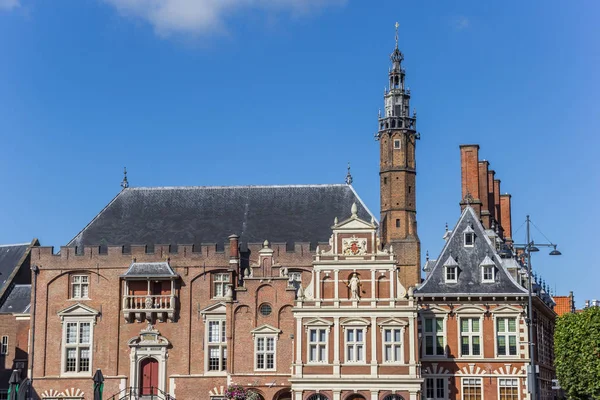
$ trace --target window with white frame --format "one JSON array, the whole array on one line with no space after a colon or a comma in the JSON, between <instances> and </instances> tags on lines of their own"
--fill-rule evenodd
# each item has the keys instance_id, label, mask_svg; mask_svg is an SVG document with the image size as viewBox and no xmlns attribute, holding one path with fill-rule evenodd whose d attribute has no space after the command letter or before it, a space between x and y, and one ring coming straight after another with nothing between
<instances>
[{"instance_id":1,"label":"window with white frame","mask_svg":"<svg viewBox=\"0 0 600 400\"><path fill-rule=\"evenodd\" d=\"M63 373L68 374L89 374L91 371L91 350L93 330L93 323L89 320L82 320L66 319L63 323Z\"/></svg>"},{"instance_id":2,"label":"window with white frame","mask_svg":"<svg viewBox=\"0 0 600 400\"><path fill-rule=\"evenodd\" d=\"M461 351L461 356L481 356L481 333L480 318L478 317L466 318L460 317L460 329Z\"/></svg>"},{"instance_id":3,"label":"window with white frame","mask_svg":"<svg viewBox=\"0 0 600 400\"><path fill-rule=\"evenodd\" d=\"M364 345L365 347L364 338L364 328L346 328L346 363L361 363L365 362Z\"/></svg>"},{"instance_id":4,"label":"window with white frame","mask_svg":"<svg viewBox=\"0 0 600 400\"><path fill-rule=\"evenodd\" d=\"M465 232L464 235L464 246L466 247L470 247L474 246L474 236L475 236L473 232Z\"/></svg>"},{"instance_id":5,"label":"window with white frame","mask_svg":"<svg viewBox=\"0 0 600 400\"><path fill-rule=\"evenodd\" d=\"M463 400L482 400L482 378L462 378L462 384Z\"/></svg>"},{"instance_id":6,"label":"window with white frame","mask_svg":"<svg viewBox=\"0 0 600 400\"><path fill-rule=\"evenodd\" d=\"M394 149L401 149L401 140L397 139L396 138L393 142L394 146Z\"/></svg>"},{"instance_id":7,"label":"window with white frame","mask_svg":"<svg viewBox=\"0 0 600 400\"><path fill-rule=\"evenodd\" d=\"M425 398L428 400L438 400L447 399L445 394L446 390L445 378L425 378Z\"/></svg>"},{"instance_id":8,"label":"window with white frame","mask_svg":"<svg viewBox=\"0 0 600 400\"><path fill-rule=\"evenodd\" d=\"M300 287L301 283L301 272L298 272L294 271L292 272L288 272L288 286L297 289Z\"/></svg>"},{"instance_id":9,"label":"window with white frame","mask_svg":"<svg viewBox=\"0 0 600 400\"><path fill-rule=\"evenodd\" d=\"M218 297L216 298L224 297L227 289L227 285L229 284L230 278L228 273L214 273L213 276L213 297Z\"/></svg>"},{"instance_id":10,"label":"window with white frame","mask_svg":"<svg viewBox=\"0 0 600 400\"><path fill-rule=\"evenodd\" d=\"M445 341L444 322L444 318L424 318L425 356L445 356Z\"/></svg>"},{"instance_id":11,"label":"window with white frame","mask_svg":"<svg viewBox=\"0 0 600 400\"><path fill-rule=\"evenodd\" d=\"M89 275L71 275L71 298L76 299L87 299L89 294Z\"/></svg>"},{"instance_id":12,"label":"window with white frame","mask_svg":"<svg viewBox=\"0 0 600 400\"><path fill-rule=\"evenodd\" d=\"M273 335L266 336L261 335L257 335L255 339L255 370L275 370L276 337Z\"/></svg>"},{"instance_id":13,"label":"window with white frame","mask_svg":"<svg viewBox=\"0 0 600 400\"><path fill-rule=\"evenodd\" d=\"M0 355L7 355L8 353L8 336L2 336L2 338L0 344Z\"/></svg>"},{"instance_id":14,"label":"window with white frame","mask_svg":"<svg viewBox=\"0 0 600 400\"><path fill-rule=\"evenodd\" d=\"M519 387L518 378L499 378L499 400L519 400Z\"/></svg>"},{"instance_id":15,"label":"window with white frame","mask_svg":"<svg viewBox=\"0 0 600 400\"><path fill-rule=\"evenodd\" d=\"M207 356L206 369L209 371L226 371L227 357L226 328L226 323L224 319L216 319L214 320L207 320L206 324L207 348Z\"/></svg>"},{"instance_id":16,"label":"window with white frame","mask_svg":"<svg viewBox=\"0 0 600 400\"><path fill-rule=\"evenodd\" d=\"M494 265L482 265L482 281L487 283L496 281L495 280L495 269Z\"/></svg>"},{"instance_id":17,"label":"window with white frame","mask_svg":"<svg viewBox=\"0 0 600 400\"><path fill-rule=\"evenodd\" d=\"M308 363L328 363L327 350L327 341L328 329L324 328L309 328L308 331Z\"/></svg>"},{"instance_id":18,"label":"window with white frame","mask_svg":"<svg viewBox=\"0 0 600 400\"><path fill-rule=\"evenodd\" d=\"M514 317L496 317L496 330L497 352L497 356L513 356L517 355L517 325L516 327L517 319Z\"/></svg>"},{"instance_id":19,"label":"window with white frame","mask_svg":"<svg viewBox=\"0 0 600 400\"><path fill-rule=\"evenodd\" d=\"M396 327L392 328L388 328L384 327L382 330L383 336L383 359L384 363L403 363L404 360L403 355L403 328Z\"/></svg>"},{"instance_id":20,"label":"window with white frame","mask_svg":"<svg viewBox=\"0 0 600 400\"><path fill-rule=\"evenodd\" d=\"M445 268L446 270L445 281L448 282L457 282L457 267L455 266L446 266Z\"/></svg>"}]
</instances>

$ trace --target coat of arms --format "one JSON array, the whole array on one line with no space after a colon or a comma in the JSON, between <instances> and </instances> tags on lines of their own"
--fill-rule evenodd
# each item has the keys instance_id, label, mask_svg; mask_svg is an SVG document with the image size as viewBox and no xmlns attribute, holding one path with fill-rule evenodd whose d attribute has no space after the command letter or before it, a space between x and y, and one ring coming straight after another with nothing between
<instances>
[{"instance_id":1,"label":"coat of arms","mask_svg":"<svg viewBox=\"0 0 600 400\"><path fill-rule=\"evenodd\" d=\"M342 251L344 255L354 256L358 255L362 255L366 254L367 240L362 238L351 237L353 238L346 238L342 239Z\"/></svg>"}]
</instances>

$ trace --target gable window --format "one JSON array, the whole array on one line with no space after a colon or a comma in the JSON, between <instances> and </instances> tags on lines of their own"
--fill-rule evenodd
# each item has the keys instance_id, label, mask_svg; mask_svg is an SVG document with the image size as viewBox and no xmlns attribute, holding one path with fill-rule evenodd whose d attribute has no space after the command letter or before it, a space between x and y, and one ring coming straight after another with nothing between
<instances>
[{"instance_id":1,"label":"gable window","mask_svg":"<svg viewBox=\"0 0 600 400\"><path fill-rule=\"evenodd\" d=\"M518 390L519 386L517 378L499 378L499 400L519 400L519 395Z\"/></svg>"},{"instance_id":2,"label":"gable window","mask_svg":"<svg viewBox=\"0 0 600 400\"><path fill-rule=\"evenodd\" d=\"M66 321L63 325L63 372L68 373L89 373L91 370L91 354L92 332L92 323L89 321Z\"/></svg>"},{"instance_id":3,"label":"gable window","mask_svg":"<svg viewBox=\"0 0 600 400\"><path fill-rule=\"evenodd\" d=\"M0 344L0 355L7 355L8 353L8 336L2 336L2 338Z\"/></svg>"},{"instance_id":4,"label":"gable window","mask_svg":"<svg viewBox=\"0 0 600 400\"><path fill-rule=\"evenodd\" d=\"M462 384L463 400L482 400L482 378L462 378Z\"/></svg>"},{"instance_id":5,"label":"gable window","mask_svg":"<svg viewBox=\"0 0 600 400\"><path fill-rule=\"evenodd\" d=\"M381 331L383 332L383 361L386 363L403 363L403 348L402 344L403 328L385 328Z\"/></svg>"},{"instance_id":6,"label":"gable window","mask_svg":"<svg viewBox=\"0 0 600 400\"><path fill-rule=\"evenodd\" d=\"M213 276L213 297L218 297L216 298L224 297L226 293L227 286L230 280L228 273L214 273Z\"/></svg>"},{"instance_id":7,"label":"gable window","mask_svg":"<svg viewBox=\"0 0 600 400\"><path fill-rule=\"evenodd\" d=\"M457 275L456 266L447 266L446 269L446 276L445 278L446 282L457 282Z\"/></svg>"},{"instance_id":8,"label":"gable window","mask_svg":"<svg viewBox=\"0 0 600 400\"><path fill-rule=\"evenodd\" d=\"M346 328L346 362L361 363L365 361L364 352L364 328Z\"/></svg>"},{"instance_id":9,"label":"gable window","mask_svg":"<svg viewBox=\"0 0 600 400\"><path fill-rule=\"evenodd\" d=\"M395 139L393 143L394 145L394 149L401 149L401 141L399 139Z\"/></svg>"},{"instance_id":10,"label":"gable window","mask_svg":"<svg viewBox=\"0 0 600 400\"><path fill-rule=\"evenodd\" d=\"M425 378L425 398L428 400L438 400L446 398L445 393L445 378Z\"/></svg>"},{"instance_id":11,"label":"gable window","mask_svg":"<svg viewBox=\"0 0 600 400\"><path fill-rule=\"evenodd\" d=\"M220 319L218 320L207 320L206 329L207 343L208 341L207 352L207 371L226 371L227 355L226 330L226 323L224 319Z\"/></svg>"},{"instance_id":12,"label":"gable window","mask_svg":"<svg viewBox=\"0 0 600 400\"><path fill-rule=\"evenodd\" d=\"M327 354L327 328L312 328L308 330L308 362L313 363L327 363L328 359Z\"/></svg>"},{"instance_id":13,"label":"gable window","mask_svg":"<svg viewBox=\"0 0 600 400\"><path fill-rule=\"evenodd\" d=\"M495 277L494 275L495 269L493 265L482 265L482 278L483 282L493 282L495 281Z\"/></svg>"},{"instance_id":14,"label":"gable window","mask_svg":"<svg viewBox=\"0 0 600 400\"><path fill-rule=\"evenodd\" d=\"M517 337L516 318L506 317L498 317L496 320L496 326L497 356L513 356L517 355Z\"/></svg>"},{"instance_id":15,"label":"gable window","mask_svg":"<svg viewBox=\"0 0 600 400\"><path fill-rule=\"evenodd\" d=\"M255 339L255 370L275 370L275 336L257 336Z\"/></svg>"},{"instance_id":16,"label":"gable window","mask_svg":"<svg viewBox=\"0 0 600 400\"><path fill-rule=\"evenodd\" d=\"M481 356L481 336L480 319L478 318L460 318L460 326L461 348L461 356Z\"/></svg>"},{"instance_id":17,"label":"gable window","mask_svg":"<svg viewBox=\"0 0 600 400\"><path fill-rule=\"evenodd\" d=\"M464 235L464 246L467 247L472 247L474 244L474 233L472 232L466 232Z\"/></svg>"},{"instance_id":18,"label":"gable window","mask_svg":"<svg viewBox=\"0 0 600 400\"><path fill-rule=\"evenodd\" d=\"M445 356L445 349L444 318L425 318L424 323L425 327L424 331L425 343L425 356Z\"/></svg>"},{"instance_id":19,"label":"gable window","mask_svg":"<svg viewBox=\"0 0 600 400\"><path fill-rule=\"evenodd\" d=\"M71 275L71 299L87 299L89 292L89 275Z\"/></svg>"}]
</instances>

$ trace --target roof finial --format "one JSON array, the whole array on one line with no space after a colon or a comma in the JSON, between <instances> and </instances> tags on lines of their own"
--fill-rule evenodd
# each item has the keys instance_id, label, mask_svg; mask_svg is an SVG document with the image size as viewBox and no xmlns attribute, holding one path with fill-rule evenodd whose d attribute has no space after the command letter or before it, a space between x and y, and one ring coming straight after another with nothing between
<instances>
[{"instance_id":1,"label":"roof finial","mask_svg":"<svg viewBox=\"0 0 600 400\"><path fill-rule=\"evenodd\" d=\"M429 253L427 249L426 254L426 261L429 261Z\"/></svg>"},{"instance_id":2,"label":"roof finial","mask_svg":"<svg viewBox=\"0 0 600 400\"><path fill-rule=\"evenodd\" d=\"M354 202L351 207L351 211L352 217L357 217L357 213L358 211L356 203Z\"/></svg>"},{"instance_id":3,"label":"roof finial","mask_svg":"<svg viewBox=\"0 0 600 400\"><path fill-rule=\"evenodd\" d=\"M445 226L445 230L447 233L449 229L448 228L448 224L446 221Z\"/></svg>"},{"instance_id":4,"label":"roof finial","mask_svg":"<svg viewBox=\"0 0 600 400\"><path fill-rule=\"evenodd\" d=\"M350 163L348 162L347 170L347 174L345 180L345 181L347 185L351 185L353 181L353 179L350 170Z\"/></svg>"},{"instance_id":5,"label":"roof finial","mask_svg":"<svg viewBox=\"0 0 600 400\"><path fill-rule=\"evenodd\" d=\"M124 169L124 176L122 181L120 185L123 189L125 189L129 187L129 185L127 177L127 171L125 166Z\"/></svg>"},{"instance_id":6,"label":"roof finial","mask_svg":"<svg viewBox=\"0 0 600 400\"><path fill-rule=\"evenodd\" d=\"M398 32L399 24L397 21L395 24L395 39L396 49L398 49Z\"/></svg>"}]
</instances>

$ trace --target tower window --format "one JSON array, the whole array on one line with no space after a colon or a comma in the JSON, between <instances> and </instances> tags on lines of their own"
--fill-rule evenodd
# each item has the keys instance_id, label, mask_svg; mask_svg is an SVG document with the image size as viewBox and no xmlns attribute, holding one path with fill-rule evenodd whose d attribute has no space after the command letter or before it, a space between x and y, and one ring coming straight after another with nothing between
<instances>
[{"instance_id":1,"label":"tower window","mask_svg":"<svg viewBox=\"0 0 600 400\"><path fill-rule=\"evenodd\" d=\"M396 224L396 228L400 228L400 219L396 219L395 224Z\"/></svg>"},{"instance_id":2,"label":"tower window","mask_svg":"<svg viewBox=\"0 0 600 400\"><path fill-rule=\"evenodd\" d=\"M399 139L395 139L394 142L394 149L401 149L401 141Z\"/></svg>"},{"instance_id":3,"label":"tower window","mask_svg":"<svg viewBox=\"0 0 600 400\"><path fill-rule=\"evenodd\" d=\"M386 184L387 184L387 177L384 177L383 179L383 183Z\"/></svg>"},{"instance_id":4,"label":"tower window","mask_svg":"<svg viewBox=\"0 0 600 400\"><path fill-rule=\"evenodd\" d=\"M408 188L408 192L410 195L412 187L409 185Z\"/></svg>"}]
</instances>

